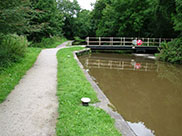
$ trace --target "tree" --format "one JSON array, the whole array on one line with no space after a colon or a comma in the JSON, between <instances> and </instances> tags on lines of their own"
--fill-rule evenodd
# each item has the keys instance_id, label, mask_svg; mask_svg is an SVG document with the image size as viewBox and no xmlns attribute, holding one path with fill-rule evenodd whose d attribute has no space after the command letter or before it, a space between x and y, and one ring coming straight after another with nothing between
<instances>
[{"instance_id":1,"label":"tree","mask_svg":"<svg viewBox=\"0 0 182 136\"><path fill-rule=\"evenodd\" d=\"M174 28L172 17L172 15L176 14L176 7L175 0L158 0L157 3L156 9L155 12L155 18L154 23L155 21L156 26L154 30L156 38L157 37L176 37L177 35L178 34L174 31L173 26Z\"/></svg>"},{"instance_id":2,"label":"tree","mask_svg":"<svg viewBox=\"0 0 182 136\"><path fill-rule=\"evenodd\" d=\"M182 34L182 1L180 0L176 0L176 15L173 16L174 24L174 29L179 32L180 32L181 36Z\"/></svg>"},{"instance_id":3,"label":"tree","mask_svg":"<svg viewBox=\"0 0 182 136\"><path fill-rule=\"evenodd\" d=\"M3 1L5 0L0 0L0 32L5 34L10 33L12 33L23 34L27 29L28 20L25 18L27 15L28 9L29 11L28 4L29 6L29 1L27 0L9 0Z\"/></svg>"},{"instance_id":4,"label":"tree","mask_svg":"<svg viewBox=\"0 0 182 136\"><path fill-rule=\"evenodd\" d=\"M150 24L151 14L151 2L147 0L139 1L141 0L127 0L129 1L121 0L110 0L112 1L106 0L101 0L96 3L95 8L93 12L96 14L97 9L101 11L97 13L100 15L95 17L98 23L96 33L97 36L144 36L149 35L148 29L148 25L146 27L145 24L149 24ZM106 4L102 4L102 2L104 3Z\"/></svg>"},{"instance_id":5,"label":"tree","mask_svg":"<svg viewBox=\"0 0 182 136\"><path fill-rule=\"evenodd\" d=\"M73 0L73 2L72 2L69 0L59 0L58 3L58 7L59 11L63 14L64 18L63 22L64 22L63 30L64 32L64 36L67 38L73 38L74 36L73 27L76 25L74 25L76 17L77 19L78 13L79 13L81 9L77 1L78 0Z\"/></svg>"},{"instance_id":6,"label":"tree","mask_svg":"<svg viewBox=\"0 0 182 136\"><path fill-rule=\"evenodd\" d=\"M91 18L90 11L88 10L81 10L83 11L79 12L77 18L76 17L74 22L73 29L73 35L76 36L77 36L84 39L85 37L90 36L91 28L92 30L91 25Z\"/></svg>"},{"instance_id":7,"label":"tree","mask_svg":"<svg viewBox=\"0 0 182 136\"><path fill-rule=\"evenodd\" d=\"M91 26L92 28L91 35L94 35L92 36L96 35L96 31L99 30L100 30L100 29L99 25L101 20L102 20L103 15L103 11L106 7L107 4L111 4L111 0L97 0L99 1L95 1L97 2L95 3L93 11L91 13ZM97 34L101 36L103 35Z\"/></svg>"},{"instance_id":8,"label":"tree","mask_svg":"<svg viewBox=\"0 0 182 136\"><path fill-rule=\"evenodd\" d=\"M29 41L30 40L32 40L35 42L40 42L43 37L50 37L56 35L61 36L62 34L63 18L62 14L58 11L57 4L56 0L31 0L31 10L28 17L30 21L29 24L29 31L27 32Z\"/></svg>"}]
</instances>

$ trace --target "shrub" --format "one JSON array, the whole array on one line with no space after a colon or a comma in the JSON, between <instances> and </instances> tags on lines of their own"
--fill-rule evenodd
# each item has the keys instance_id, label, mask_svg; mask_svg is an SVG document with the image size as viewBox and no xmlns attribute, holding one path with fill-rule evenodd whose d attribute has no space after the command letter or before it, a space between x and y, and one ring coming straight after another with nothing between
<instances>
[{"instance_id":1,"label":"shrub","mask_svg":"<svg viewBox=\"0 0 182 136\"><path fill-rule=\"evenodd\" d=\"M178 38L176 39L175 39L172 41L168 43L163 43L162 46L162 50L160 51L159 58L160 60L165 61L172 63L175 63L182 64L182 38Z\"/></svg>"},{"instance_id":2,"label":"shrub","mask_svg":"<svg viewBox=\"0 0 182 136\"><path fill-rule=\"evenodd\" d=\"M16 62L25 55L26 49L27 45L28 47L28 42L26 38L23 36L19 36L15 34L11 34L5 35L1 34L0 37L0 66L5 66L10 63L12 62Z\"/></svg>"},{"instance_id":3,"label":"shrub","mask_svg":"<svg viewBox=\"0 0 182 136\"><path fill-rule=\"evenodd\" d=\"M85 40L80 38L81 37L74 37L74 40L73 45L85 45L86 43L86 41Z\"/></svg>"}]
</instances>

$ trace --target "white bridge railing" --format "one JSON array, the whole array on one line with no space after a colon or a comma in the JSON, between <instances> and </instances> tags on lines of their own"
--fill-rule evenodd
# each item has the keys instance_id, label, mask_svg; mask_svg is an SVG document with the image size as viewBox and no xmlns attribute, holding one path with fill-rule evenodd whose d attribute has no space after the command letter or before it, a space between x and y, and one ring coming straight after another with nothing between
<instances>
[{"instance_id":1,"label":"white bridge railing","mask_svg":"<svg viewBox=\"0 0 182 136\"><path fill-rule=\"evenodd\" d=\"M87 46L103 46L105 45L116 46L114 45L119 46L129 46L133 45L133 41L135 40L138 41L136 40L140 40L142 41L142 45L140 46L160 46L162 42L169 42L173 40L172 38L145 38L129 37L88 37L86 38Z\"/></svg>"}]
</instances>

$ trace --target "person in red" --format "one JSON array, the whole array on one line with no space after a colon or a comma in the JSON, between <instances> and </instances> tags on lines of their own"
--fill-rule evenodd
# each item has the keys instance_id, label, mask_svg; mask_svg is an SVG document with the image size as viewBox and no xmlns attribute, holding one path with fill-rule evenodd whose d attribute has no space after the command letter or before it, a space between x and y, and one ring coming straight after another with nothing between
<instances>
[{"instance_id":1,"label":"person in red","mask_svg":"<svg viewBox=\"0 0 182 136\"><path fill-rule=\"evenodd\" d=\"M143 42L142 40L137 40L137 45L140 46L144 43Z\"/></svg>"}]
</instances>

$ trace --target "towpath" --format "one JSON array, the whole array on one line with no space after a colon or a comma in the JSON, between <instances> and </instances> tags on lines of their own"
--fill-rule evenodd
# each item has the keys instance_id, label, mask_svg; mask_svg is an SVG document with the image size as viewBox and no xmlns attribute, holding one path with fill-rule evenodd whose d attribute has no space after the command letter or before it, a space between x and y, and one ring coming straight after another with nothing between
<instances>
[{"instance_id":1,"label":"towpath","mask_svg":"<svg viewBox=\"0 0 182 136\"><path fill-rule=\"evenodd\" d=\"M58 114L57 110L58 106L58 103L56 95L57 79L57 63L56 54L59 49L65 47L68 42L66 42L56 48L52 49L44 49L40 54L37 60L34 65L26 74L12 92L2 104L0 104L0 136L52 136L56 135L55 129L56 125L56 122Z\"/></svg>"}]
</instances>

